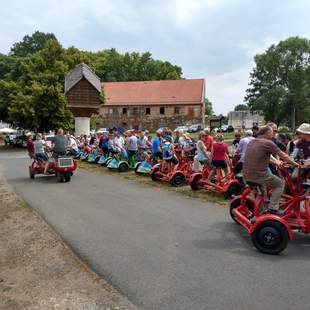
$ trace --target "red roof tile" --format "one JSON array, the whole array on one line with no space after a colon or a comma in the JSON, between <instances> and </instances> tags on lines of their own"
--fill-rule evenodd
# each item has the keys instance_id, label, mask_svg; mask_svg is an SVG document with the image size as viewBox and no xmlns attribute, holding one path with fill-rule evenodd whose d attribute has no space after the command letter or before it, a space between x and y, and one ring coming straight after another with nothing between
<instances>
[{"instance_id":1,"label":"red roof tile","mask_svg":"<svg viewBox=\"0 0 310 310\"><path fill-rule=\"evenodd\" d=\"M154 105L159 104L163 105L178 104L186 104L190 103L195 104L201 104L204 96L204 79L191 79L187 80L172 80L150 81L128 82L108 82L102 83L106 101L106 105Z\"/></svg>"}]
</instances>

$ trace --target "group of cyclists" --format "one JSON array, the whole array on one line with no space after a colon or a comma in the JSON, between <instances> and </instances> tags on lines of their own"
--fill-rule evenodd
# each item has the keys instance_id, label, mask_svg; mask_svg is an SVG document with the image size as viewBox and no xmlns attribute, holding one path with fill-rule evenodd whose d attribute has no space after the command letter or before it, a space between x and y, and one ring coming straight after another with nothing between
<instances>
[{"instance_id":1,"label":"group of cyclists","mask_svg":"<svg viewBox=\"0 0 310 310\"><path fill-rule=\"evenodd\" d=\"M42 133L37 133L35 141L30 135L27 142L28 151L30 155L47 162L49 158L48 153L52 152L51 157L56 158L60 155L68 154L74 156L81 151L88 153L95 151L105 155L117 155L124 159L129 159L135 156L138 161L145 158L145 154L172 164L176 167L181 157L190 157L193 162L193 171L202 170L205 164L212 168L209 177L211 181L216 169L222 169L226 174L231 159L235 175L242 174L246 181L254 182L262 186L271 188L273 192L270 203L270 211L279 213L279 201L283 190L284 184L277 168L283 160L296 168L301 160L308 168L310 160L310 124L305 123L299 126L294 137L279 133L276 123L270 123L260 128L255 126L250 130L246 130L242 139L240 132L235 134L235 138L230 148L225 142L222 134L211 135L210 131L206 129L200 132L196 141L189 135L181 130L174 132L167 128L153 136L147 131L127 130L122 134L116 130L109 132L103 132L89 136L85 135L75 138L70 133L64 134L63 130L59 129L50 146L45 142Z\"/></svg>"}]
</instances>

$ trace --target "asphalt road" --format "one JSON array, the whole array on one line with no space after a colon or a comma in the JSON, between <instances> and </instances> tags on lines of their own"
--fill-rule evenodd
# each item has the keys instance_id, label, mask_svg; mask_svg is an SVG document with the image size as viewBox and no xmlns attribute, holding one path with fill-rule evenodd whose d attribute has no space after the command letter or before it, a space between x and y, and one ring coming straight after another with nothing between
<instances>
[{"instance_id":1,"label":"asphalt road","mask_svg":"<svg viewBox=\"0 0 310 310\"><path fill-rule=\"evenodd\" d=\"M260 254L253 248L249 236L239 226L232 222L225 207L216 206L159 189L146 186L114 176L93 173L80 169L69 183L61 184L51 177L39 177L34 180L28 178L27 164L31 161L20 153L5 153L0 151L0 164L8 181L28 204L38 211L80 257L86 261L98 274L102 276L142 309L196 310L201 309L274 309L308 309L310 302L310 237L296 233L296 238L282 255L272 256Z\"/></svg>"}]
</instances>

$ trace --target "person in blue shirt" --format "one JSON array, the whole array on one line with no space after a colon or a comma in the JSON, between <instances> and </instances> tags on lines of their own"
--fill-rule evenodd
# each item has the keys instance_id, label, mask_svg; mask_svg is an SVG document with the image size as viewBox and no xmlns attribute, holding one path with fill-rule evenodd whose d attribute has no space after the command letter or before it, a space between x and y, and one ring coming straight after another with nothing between
<instances>
[{"instance_id":1,"label":"person in blue shirt","mask_svg":"<svg viewBox=\"0 0 310 310\"><path fill-rule=\"evenodd\" d=\"M161 142L161 137L160 133L156 133L156 138L155 136L152 140L152 152L154 156L154 157L158 157L158 158L162 159L162 155Z\"/></svg>"}]
</instances>

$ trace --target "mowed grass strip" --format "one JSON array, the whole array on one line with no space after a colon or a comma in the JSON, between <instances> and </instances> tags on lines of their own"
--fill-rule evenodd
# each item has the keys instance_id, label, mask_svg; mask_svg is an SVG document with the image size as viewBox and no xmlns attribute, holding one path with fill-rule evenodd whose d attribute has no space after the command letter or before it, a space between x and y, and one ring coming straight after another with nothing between
<instances>
[{"instance_id":1,"label":"mowed grass strip","mask_svg":"<svg viewBox=\"0 0 310 310\"><path fill-rule=\"evenodd\" d=\"M202 200L206 202L218 204L222 206L229 206L229 201L224 199L222 195L220 194L209 192L205 190L194 191L187 185L179 187L175 187L171 186L168 182L156 182L151 179L148 175L137 175L132 168L129 171L121 173L116 170L109 169L100 165L96 164L89 163L84 161L78 161L78 167L86 170L91 171L97 172L106 175L112 175L132 181L140 183L147 186L151 186L156 188L160 190L165 190L178 193L188 197Z\"/></svg>"}]
</instances>

